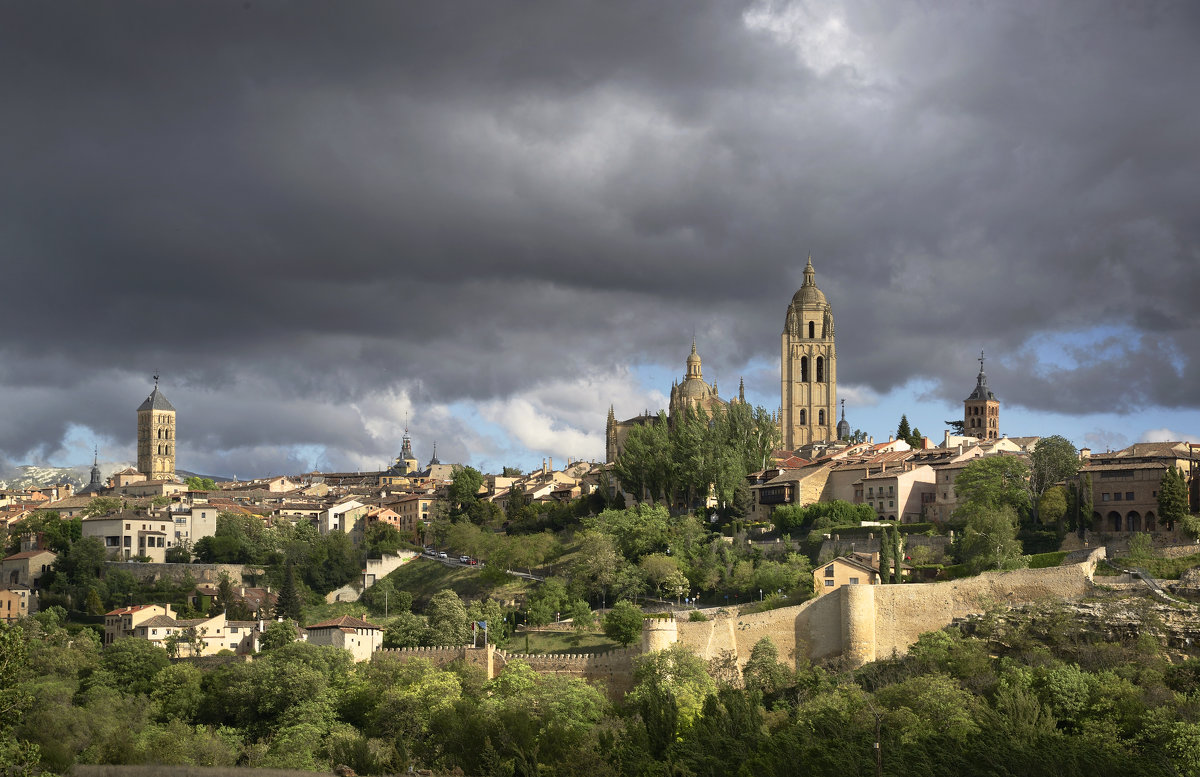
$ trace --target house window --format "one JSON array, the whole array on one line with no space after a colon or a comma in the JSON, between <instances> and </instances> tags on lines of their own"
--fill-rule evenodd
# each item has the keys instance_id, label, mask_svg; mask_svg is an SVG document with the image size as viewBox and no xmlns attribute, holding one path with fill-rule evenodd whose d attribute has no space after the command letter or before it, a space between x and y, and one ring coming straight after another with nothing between
<instances>
[{"instance_id":1,"label":"house window","mask_svg":"<svg viewBox=\"0 0 1200 777\"><path fill-rule=\"evenodd\" d=\"M889 500L888 505L889 507L893 507L894 505L894 500Z\"/></svg>"},{"instance_id":2,"label":"house window","mask_svg":"<svg viewBox=\"0 0 1200 777\"><path fill-rule=\"evenodd\" d=\"M1110 499L1110 494L1106 492L1102 494L1102 501L1106 502L1111 500Z\"/></svg>"},{"instance_id":3,"label":"house window","mask_svg":"<svg viewBox=\"0 0 1200 777\"><path fill-rule=\"evenodd\" d=\"M833 580L828 579L826 580L825 581L825 587L834 587L834 583L835 584Z\"/></svg>"},{"instance_id":4,"label":"house window","mask_svg":"<svg viewBox=\"0 0 1200 777\"><path fill-rule=\"evenodd\" d=\"M1113 492L1113 501L1121 501L1122 497L1121 492Z\"/></svg>"},{"instance_id":5,"label":"house window","mask_svg":"<svg viewBox=\"0 0 1200 777\"><path fill-rule=\"evenodd\" d=\"M834 567L831 565L825 569L825 577L830 578L834 577Z\"/></svg>"},{"instance_id":6,"label":"house window","mask_svg":"<svg viewBox=\"0 0 1200 777\"><path fill-rule=\"evenodd\" d=\"M1134 492L1126 492L1126 497L1125 497L1127 501L1133 501L1134 499Z\"/></svg>"},{"instance_id":7,"label":"house window","mask_svg":"<svg viewBox=\"0 0 1200 777\"><path fill-rule=\"evenodd\" d=\"M849 577L849 584L854 585L860 584L859 583L859 578L855 577L851 577L850 579Z\"/></svg>"}]
</instances>

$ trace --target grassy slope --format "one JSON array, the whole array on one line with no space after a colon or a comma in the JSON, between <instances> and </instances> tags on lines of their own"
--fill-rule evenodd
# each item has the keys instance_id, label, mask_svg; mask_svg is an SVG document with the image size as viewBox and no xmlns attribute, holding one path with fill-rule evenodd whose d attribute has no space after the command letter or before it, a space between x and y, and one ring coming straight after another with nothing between
<instances>
[{"instance_id":1,"label":"grassy slope","mask_svg":"<svg viewBox=\"0 0 1200 777\"><path fill-rule=\"evenodd\" d=\"M466 567L445 564L431 559L418 558L394 571L388 577L399 590L411 592L414 599L414 610L420 611L432 596L439 591L450 588L466 601L482 599L489 593L492 598L504 602L522 595L531 584L527 581L511 578L498 584L479 567Z\"/></svg>"},{"instance_id":2,"label":"grassy slope","mask_svg":"<svg viewBox=\"0 0 1200 777\"><path fill-rule=\"evenodd\" d=\"M521 653L568 653L583 654L602 653L622 647L598 632L586 632L582 634L576 634L572 632L522 632L515 635L500 647L510 652Z\"/></svg>"}]
</instances>

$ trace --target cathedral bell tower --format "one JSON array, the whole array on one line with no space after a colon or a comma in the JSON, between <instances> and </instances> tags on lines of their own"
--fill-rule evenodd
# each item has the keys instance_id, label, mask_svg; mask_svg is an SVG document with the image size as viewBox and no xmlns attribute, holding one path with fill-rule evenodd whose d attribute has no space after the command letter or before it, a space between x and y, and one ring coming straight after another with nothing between
<instances>
[{"instance_id":1,"label":"cathedral bell tower","mask_svg":"<svg viewBox=\"0 0 1200 777\"><path fill-rule=\"evenodd\" d=\"M831 442L836 440L836 355L833 318L831 308L824 295L816 286L815 275L810 256L804 272L803 285L795 294L787 309L781 341L781 415L780 420L782 443L786 449L793 450L812 442Z\"/></svg>"}]
</instances>

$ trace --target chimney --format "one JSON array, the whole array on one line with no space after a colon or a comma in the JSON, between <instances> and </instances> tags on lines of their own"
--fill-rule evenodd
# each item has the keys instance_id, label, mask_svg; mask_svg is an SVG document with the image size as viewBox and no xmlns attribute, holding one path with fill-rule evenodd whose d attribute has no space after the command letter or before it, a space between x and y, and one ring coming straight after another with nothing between
<instances>
[{"instance_id":1,"label":"chimney","mask_svg":"<svg viewBox=\"0 0 1200 777\"><path fill-rule=\"evenodd\" d=\"M551 457L547 459L548 465L548 472L552 472L553 470L553 462L552 457Z\"/></svg>"},{"instance_id":2,"label":"chimney","mask_svg":"<svg viewBox=\"0 0 1200 777\"><path fill-rule=\"evenodd\" d=\"M933 447L929 438L927 436L922 438L922 449L927 450Z\"/></svg>"}]
</instances>

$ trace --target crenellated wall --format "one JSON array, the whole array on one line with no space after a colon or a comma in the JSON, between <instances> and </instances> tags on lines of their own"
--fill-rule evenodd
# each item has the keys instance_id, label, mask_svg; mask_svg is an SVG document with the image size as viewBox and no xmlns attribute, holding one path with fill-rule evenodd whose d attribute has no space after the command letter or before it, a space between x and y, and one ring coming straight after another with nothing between
<instances>
[{"instance_id":1,"label":"crenellated wall","mask_svg":"<svg viewBox=\"0 0 1200 777\"><path fill-rule=\"evenodd\" d=\"M439 668L459 659L483 669L490 680L503 671L510 662L523 661L538 673L576 677L604 684L610 696L618 699L632 688L633 659L642 653L638 648L611 651L600 654L517 654L498 649L489 644L485 647L428 647L380 650L375 655L375 660L393 657L399 660L426 659Z\"/></svg>"},{"instance_id":2,"label":"crenellated wall","mask_svg":"<svg viewBox=\"0 0 1200 777\"><path fill-rule=\"evenodd\" d=\"M701 657L708 660L730 652L742 666L756 642L767 636L776 644L781 658L797 661L843 657L852 667L905 652L922 633L940 629L971 614L979 614L996 605L1016 606L1047 601L1075 601L1090 593L1096 562L1104 557L1104 548L1098 548L1080 563L1044 569L1029 569L985 573L976 577L937 583L843 587L801 605L752 614L722 613L707 621L678 621L673 618L648 618L644 621L641 647L596 654L512 654L489 645L482 647L461 646L381 650L375 657L423 658L440 667L460 659L484 669L489 680L504 670L511 661L523 661L539 673L577 677L604 684L611 696L618 699L633 687L634 658L647 652L663 649L678 641L693 649Z\"/></svg>"}]
</instances>

